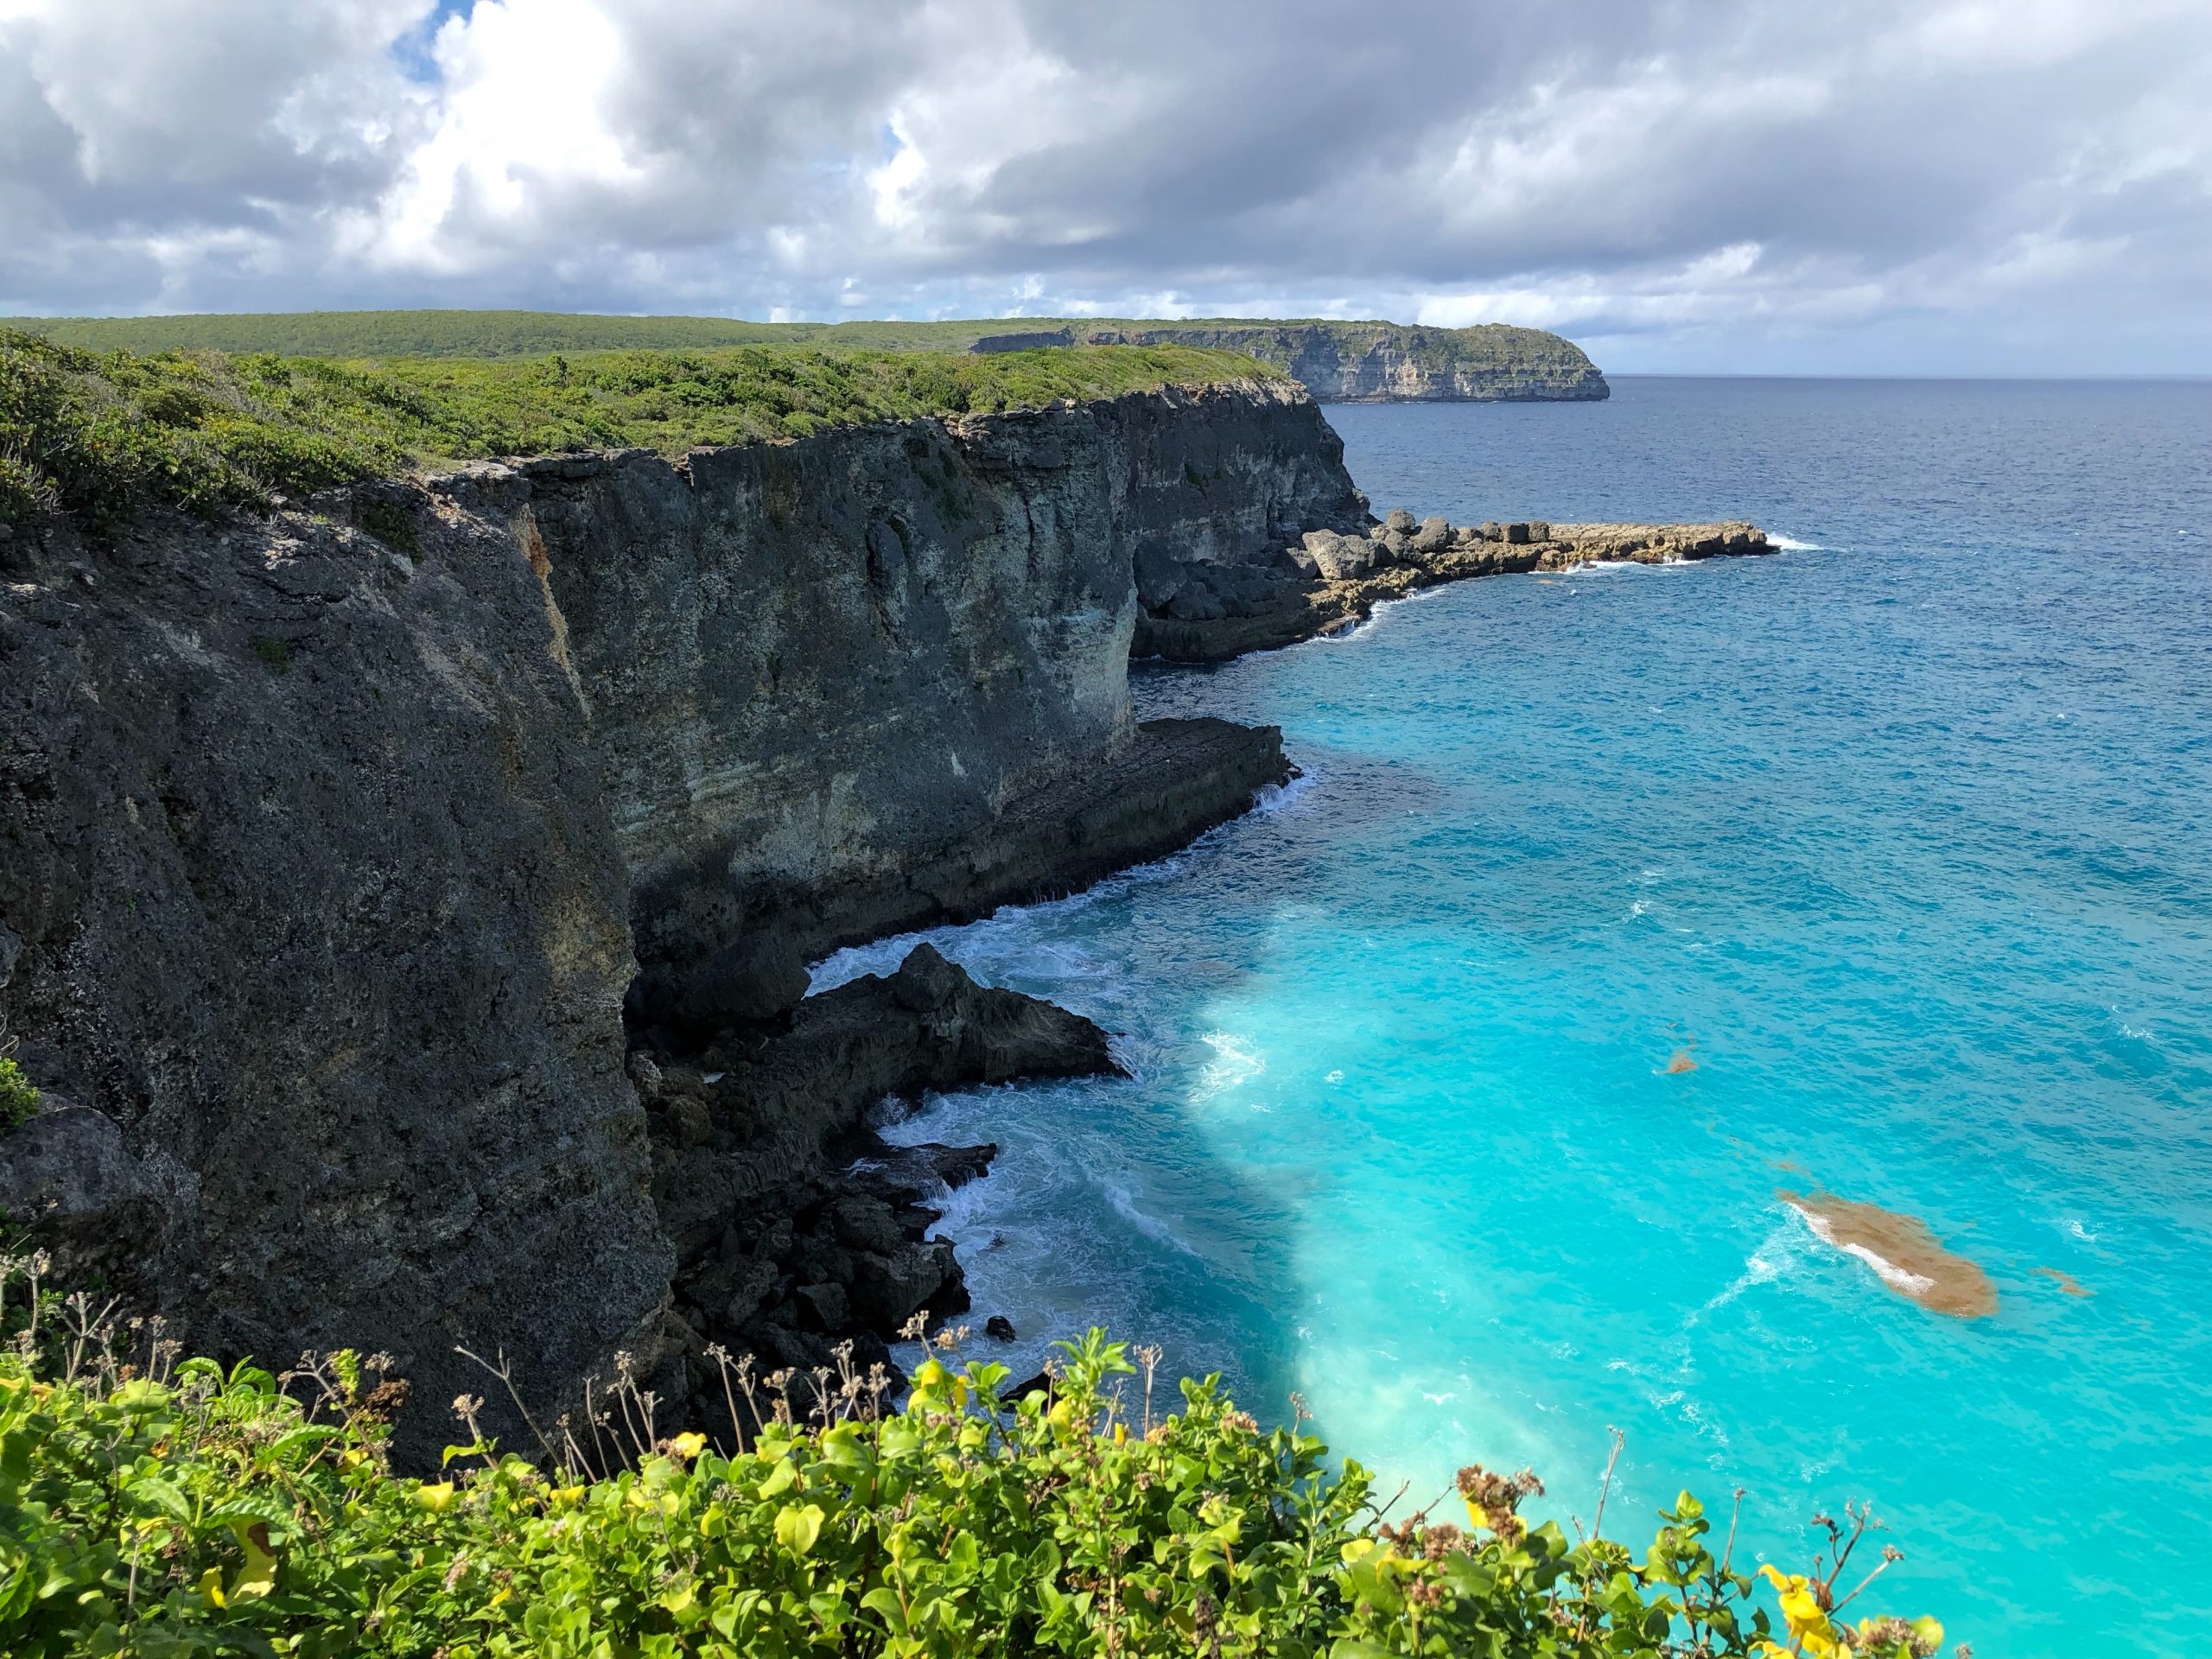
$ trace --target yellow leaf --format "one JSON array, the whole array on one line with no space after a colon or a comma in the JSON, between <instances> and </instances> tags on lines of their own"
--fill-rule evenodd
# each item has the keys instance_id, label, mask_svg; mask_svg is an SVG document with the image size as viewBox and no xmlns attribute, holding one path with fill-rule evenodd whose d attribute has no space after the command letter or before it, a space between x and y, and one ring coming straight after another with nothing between
<instances>
[{"instance_id":1,"label":"yellow leaf","mask_svg":"<svg viewBox=\"0 0 2212 1659\"><path fill-rule=\"evenodd\" d=\"M706 1446L706 1435L696 1432L687 1432L675 1436L668 1443L668 1449L672 1455L680 1459L688 1461L697 1457Z\"/></svg>"},{"instance_id":2,"label":"yellow leaf","mask_svg":"<svg viewBox=\"0 0 2212 1659\"><path fill-rule=\"evenodd\" d=\"M225 1608L228 1605L222 1589L219 1570L211 1567L203 1573L197 1585L198 1592L215 1608Z\"/></svg>"},{"instance_id":3,"label":"yellow leaf","mask_svg":"<svg viewBox=\"0 0 2212 1659\"><path fill-rule=\"evenodd\" d=\"M232 1601L264 1596L273 1592L277 1562L270 1547L266 1523L257 1522L237 1530L236 1534L245 1557L245 1563L231 1586L229 1595Z\"/></svg>"},{"instance_id":4,"label":"yellow leaf","mask_svg":"<svg viewBox=\"0 0 2212 1659\"><path fill-rule=\"evenodd\" d=\"M795 1555L803 1558L810 1554L818 1538L825 1514L818 1505L808 1504L803 1507L787 1507L779 1511L775 1520L775 1531L778 1541Z\"/></svg>"},{"instance_id":5,"label":"yellow leaf","mask_svg":"<svg viewBox=\"0 0 2212 1659\"><path fill-rule=\"evenodd\" d=\"M419 1506L434 1514L442 1514L451 1508L455 1500L456 1494L454 1485L450 1482L418 1484L412 1495L414 1502Z\"/></svg>"}]
</instances>

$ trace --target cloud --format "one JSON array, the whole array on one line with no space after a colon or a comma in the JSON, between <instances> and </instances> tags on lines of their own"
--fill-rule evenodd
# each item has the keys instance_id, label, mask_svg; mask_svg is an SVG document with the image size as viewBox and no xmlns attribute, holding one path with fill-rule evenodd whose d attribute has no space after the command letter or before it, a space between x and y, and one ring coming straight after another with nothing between
<instances>
[{"instance_id":1,"label":"cloud","mask_svg":"<svg viewBox=\"0 0 2212 1659\"><path fill-rule=\"evenodd\" d=\"M486 303L794 315L1263 312L1535 322L1584 337L1611 367L2212 370L2212 326L2201 301L2212 234L2212 13L2197 0L1881 0L1833 9L1771 0L1580 0L1573 7L1374 0L1354 14L1313 0L1071 7L1054 0L0 0L0 309L49 312Z\"/></svg>"}]
</instances>

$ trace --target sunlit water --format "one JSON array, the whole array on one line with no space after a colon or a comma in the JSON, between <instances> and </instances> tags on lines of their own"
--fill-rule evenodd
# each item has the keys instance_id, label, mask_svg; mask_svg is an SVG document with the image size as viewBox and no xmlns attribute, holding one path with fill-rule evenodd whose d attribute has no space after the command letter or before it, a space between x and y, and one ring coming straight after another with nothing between
<instances>
[{"instance_id":1,"label":"sunlit water","mask_svg":"<svg viewBox=\"0 0 2212 1659\"><path fill-rule=\"evenodd\" d=\"M1001 1142L998 1167L948 1215L982 1313L1007 1313L1023 1335L1001 1357L1025 1373L1046 1340L1095 1321L1166 1347L1169 1369L1220 1371L1262 1413L1300 1391L1333 1445L1427 1499L1464 1461L1537 1468L1553 1514L1590 1516L1612 1424L1629 1440L1608 1531L1691 1485L1718 1503L1741 1485L1751 1551L1799 1560L1813 1511L1871 1497L1908 1553L1883 1602L1940 1616L1986 1659L2212 1651L2212 385L1625 381L1605 405L1333 408L1354 473L1377 503L1471 518L1748 517L1802 545L1771 559L1477 581L1389 608L1362 631L1212 670L1143 672L1144 709L1280 722L1306 780L1179 858L1081 898L930 936L983 977L1081 1007L1115 1031L1137 1080L996 1090L935 1102L901 1136ZM1811 1185L1920 1217L1995 1281L1998 1314L1970 1323L1925 1312L1815 1236L1775 1191ZM904 941L836 959L823 982L894 960Z\"/></svg>"}]
</instances>

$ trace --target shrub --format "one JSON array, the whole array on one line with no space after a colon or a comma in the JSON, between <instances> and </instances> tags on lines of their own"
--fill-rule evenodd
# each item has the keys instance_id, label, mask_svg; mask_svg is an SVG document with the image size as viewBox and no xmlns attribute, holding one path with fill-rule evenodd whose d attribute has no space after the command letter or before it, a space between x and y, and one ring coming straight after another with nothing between
<instances>
[{"instance_id":1,"label":"shrub","mask_svg":"<svg viewBox=\"0 0 2212 1659\"><path fill-rule=\"evenodd\" d=\"M398 1390L382 1360L308 1357L291 1373L174 1359L175 1344L152 1339L127 1366L112 1357L107 1313L78 1294L56 1312L48 1295L41 1368L16 1355L0 1356L0 1648L11 1654L615 1656L1279 1655L1703 1656L1931 1653L1940 1631L1892 1623L1843 1637L1827 1611L1836 1574L1781 1580L1782 1635L1750 1605L1754 1582L1709 1553L1704 1516L1685 1496L1641 1559L1608 1539L1570 1544L1553 1523L1529 1529L1515 1511L1534 1479L1465 1472L1465 1530L1424 1516L1380 1525L1358 1465L1327 1473L1321 1444L1295 1426L1265 1432L1209 1382L1183 1383L1180 1411L1154 1418L1148 1351L1139 1402L1126 1350L1096 1332L1068 1350L1056 1390L1005 1401L1003 1367L924 1362L903 1411L874 1416L875 1388L849 1375L830 1393L859 1417L795 1424L786 1372L762 1382L724 1362L731 1422L744 1430L728 1456L696 1431L656 1439L651 1397L626 1384L590 1423L556 1423L536 1465L474 1436L480 1400L454 1402L471 1434L435 1481L394 1478L384 1461L385 1421Z\"/></svg>"},{"instance_id":2,"label":"shrub","mask_svg":"<svg viewBox=\"0 0 2212 1659\"><path fill-rule=\"evenodd\" d=\"M20 1126L35 1114L40 1106L40 1091L29 1081L12 1056L0 1050L0 1134Z\"/></svg>"},{"instance_id":3,"label":"shrub","mask_svg":"<svg viewBox=\"0 0 2212 1659\"><path fill-rule=\"evenodd\" d=\"M0 528L62 510L94 531L111 531L154 503L204 514L461 459L641 445L676 457L696 446L806 435L840 424L1049 404L1162 387L1275 378L1278 372L1237 354L1184 348L1087 348L968 357L927 352L822 351L785 345L687 351L612 351L546 359L400 359L375 363L203 352L92 353L26 332L0 327Z\"/></svg>"}]
</instances>

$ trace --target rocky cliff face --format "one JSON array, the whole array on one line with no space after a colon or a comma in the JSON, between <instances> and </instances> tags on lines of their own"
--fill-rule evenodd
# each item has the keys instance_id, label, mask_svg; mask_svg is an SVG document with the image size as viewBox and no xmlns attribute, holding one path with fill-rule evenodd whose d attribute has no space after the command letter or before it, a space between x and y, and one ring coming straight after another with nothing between
<instances>
[{"instance_id":1,"label":"rocky cliff face","mask_svg":"<svg viewBox=\"0 0 2212 1659\"><path fill-rule=\"evenodd\" d=\"M476 468L424 485L376 485L215 528L168 520L98 545L59 524L0 547L0 1016L51 1109L0 1143L0 1204L211 1349L283 1361L306 1345L387 1349L418 1385L404 1443L435 1446L454 1392L493 1392L450 1349L505 1350L549 1407L617 1350L665 1344L677 1254L654 1189L694 1247L714 1226L669 1168L690 1122L654 1089L641 1104L623 1018L752 1051L772 1038L804 958L843 941L1069 887L1180 843L1287 774L1277 734L1205 721L1133 726L1125 683L1140 560L1239 558L1313 528L1364 522L1332 434L1294 388L1262 383L1022 414L863 429L664 461L630 454ZM847 1071L898 1079L1001 1074L963 1035L985 1004L932 980L887 991L916 1052ZM778 1095L777 1178L800 1147L830 1147L866 1105L845 1085L809 1121L782 1070L761 1063ZM760 1104L716 1091L717 1182L758 1198L732 1141Z\"/></svg>"},{"instance_id":2,"label":"rocky cliff face","mask_svg":"<svg viewBox=\"0 0 2212 1659\"><path fill-rule=\"evenodd\" d=\"M478 471L440 486L478 511L517 522L547 569L633 887L640 1002L694 1027L771 1012L798 995L804 962L840 945L1048 892L1072 847L1026 853L1010 823L1046 832L1143 785L1125 772L1161 747L1132 725L1125 668L1138 612L1132 571L1165 557L1238 560L1306 529L1363 523L1365 504L1343 471L1340 444L1308 397L1278 382L1147 395L1054 410L869 428L801 441L694 454L682 472L646 452ZM1219 798L1200 817L1231 817L1281 765L1271 742L1258 753L1230 738L1181 778L1220 777ZM1109 835L1090 861L1127 862ZM1042 823L1030 802L1046 793L1058 803Z\"/></svg>"},{"instance_id":3,"label":"rocky cliff face","mask_svg":"<svg viewBox=\"0 0 2212 1659\"><path fill-rule=\"evenodd\" d=\"M174 1317L196 1344L286 1363L305 1346L390 1350L433 1402L470 1383L453 1342L525 1356L537 1379L577 1377L640 1332L664 1298L671 1259L649 1202L645 1118L624 1074L620 1009L631 972L623 874L574 687L553 656L543 591L505 527L475 522L439 532L418 563L330 518L296 512L214 530L175 522L105 548L57 530L0 568L0 926L12 942L0 1009L52 1111L0 1144L0 1203L20 1217L59 1197L78 1273L95 1268Z\"/></svg>"},{"instance_id":4,"label":"rocky cliff face","mask_svg":"<svg viewBox=\"0 0 2212 1659\"><path fill-rule=\"evenodd\" d=\"M1090 331L1084 338L1094 344L1180 344L1245 353L1290 373L1322 402L1462 401L1586 401L1609 398L1610 385L1580 347L1549 332L1493 324L1459 329L1359 322L1238 323L1110 327Z\"/></svg>"}]
</instances>

